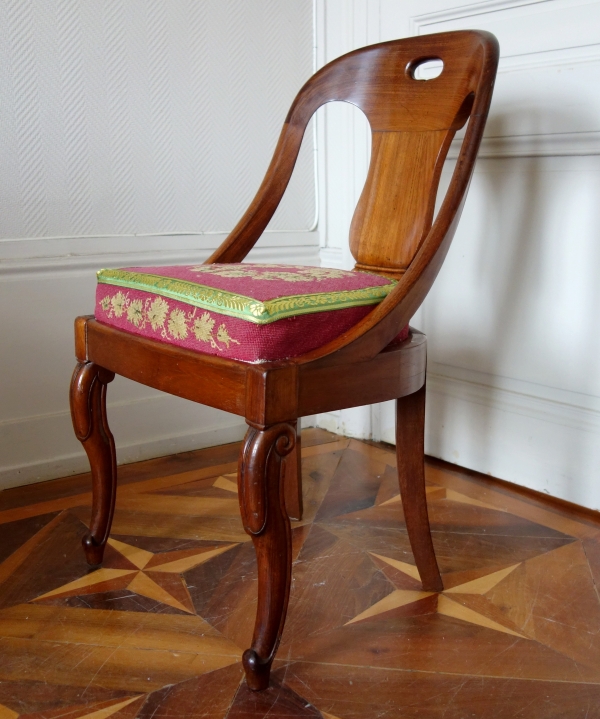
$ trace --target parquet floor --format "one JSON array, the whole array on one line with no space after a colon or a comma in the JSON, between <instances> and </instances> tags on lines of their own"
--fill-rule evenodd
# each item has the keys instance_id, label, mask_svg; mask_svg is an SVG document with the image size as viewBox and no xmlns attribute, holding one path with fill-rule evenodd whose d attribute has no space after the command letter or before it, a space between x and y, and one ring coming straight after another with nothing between
<instances>
[{"instance_id":1,"label":"parquet floor","mask_svg":"<svg viewBox=\"0 0 600 719\"><path fill-rule=\"evenodd\" d=\"M90 509L89 478L84 475L0 493L0 719L161 719L318 717L345 719L415 717L428 719L501 718L600 719L600 525L432 463L427 468L430 514L446 590L440 595L422 592L404 528L396 481L394 453L385 448L310 429L303 434L304 521L294 524L294 577L289 615L270 690L252 695L242 680L240 653L249 646L255 612L256 578L253 548L240 523L235 482L237 444L122 467L116 515L104 568L89 571L79 544Z\"/></svg>"}]
</instances>

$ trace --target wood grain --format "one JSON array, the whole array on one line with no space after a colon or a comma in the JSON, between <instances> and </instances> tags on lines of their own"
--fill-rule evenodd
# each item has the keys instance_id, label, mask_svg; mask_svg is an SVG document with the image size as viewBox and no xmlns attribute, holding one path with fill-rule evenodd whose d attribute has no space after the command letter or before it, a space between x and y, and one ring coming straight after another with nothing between
<instances>
[{"instance_id":1,"label":"wood grain","mask_svg":"<svg viewBox=\"0 0 600 719\"><path fill-rule=\"evenodd\" d=\"M89 531L81 541L89 564L98 566L102 561L105 545L109 535L116 499L117 474L115 445L113 436L109 429L106 412L106 396L107 384L114 379L114 373L92 362L78 363L72 378L70 394L71 413L76 437L82 443L88 457L92 473L92 513Z\"/></svg>"},{"instance_id":2,"label":"wood grain","mask_svg":"<svg viewBox=\"0 0 600 719\"><path fill-rule=\"evenodd\" d=\"M395 447L341 438L312 428L304 435L304 523L292 523L293 572L287 620L268 689L256 693L242 683L242 650L250 644L257 599L258 570L251 542L223 541L233 518L223 514L213 499L236 499L235 491L216 488L232 448L220 448L124 467L129 515L148 506L148 498L173 502L161 515L158 501L149 524L125 526L106 545L104 569L90 571L80 551L80 538L85 529L75 515L89 518L89 505L74 506L62 480L26 487L22 518L1 526L0 539L18 537L0 568L0 704L13 714L38 719L149 719L153 716L203 717L312 716L365 719L380 715L453 719L523 716L539 719L597 717L600 704L600 601L595 587L600 576L600 522L545 501L523 497L518 488L428 459L426 463L426 495L445 591L423 592L406 530L405 500L399 497ZM193 519L197 538L180 536L192 527L185 509L188 499L204 500L206 513ZM29 520L30 506L54 501L60 513ZM236 517L241 539L248 537Z\"/></svg>"},{"instance_id":3,"label":"wood grain","mask_svg":"<svg viewBox=\"0 0 600 719\"><path fill-rule=\"evenodd\" d=\"M424 590L440 592L444 589L437 562L429 524L423 459L424 455L425 409L425 386L412 394L396 400L396 447L398 476L404 514L413 553L415 557Z\"/></svg>"},{"instance_id":4,"label":"wood grain","mask_svg":"<svg viewBox=\"0 0 600 719\"><path fill-rule=\"evenodd\" d=\"M300 519L302 514L297 452L293 454L298 419L304 415L397 399L399 432L405 427L398 463L406 523L419 571L427 589L442 588L430 536L423 480L423 402L419 393L425 382L426 338L413 329L405 342L393 342L424 300L442 264L459 221L489 109L499 54L497 39L483 31L457 31L403 39L362 48L334 60L310 78L295 98L284 124L272 161L255 198L228 238L207 262L241 262L259 239L278 206L292 174L306 127L317 108L331 101L351 102L365 113L373 134L373 150L367 180L352 222L349 244L358 268L399 278L389 296L352 328L313 352L275 362L251 364L198 353L128 334L86 317L76 319L75 344L78 361L71 397L74 427L90 458L93 480L92 522L85 546L89 562L99 562L110 530L116 484L114 448L105 412L106 384L115 373L163 391L245 417L250 428L239 461L239 499L245 529L252 537L258 561L258 603L253 644L243 657L249 687L265 690L284 624L290 583L292 548L288 513ZM143 500L130 497L117 512L114 527L123 532L137 531L152 536L196 537L189 517L210 515L206 522L220 523L219 512L227 516L233 500L215 496L199 499L188 496L188 510L177 512L177 502L160 497ZM436 217L433 212L441 169L453 135L469 121L450 185ZM428 81L415 80L414 70L422 61L434 58L444 61L441 76ZM230 515L220 529L219 538L236 542L241 528ZM176 527L156 527L157 518L174 511L183 517ZM135 581L144 583L146 594L160 592L146 578ZM286 488L279 487L287 475Z\"/></svg>"}]
</instances>

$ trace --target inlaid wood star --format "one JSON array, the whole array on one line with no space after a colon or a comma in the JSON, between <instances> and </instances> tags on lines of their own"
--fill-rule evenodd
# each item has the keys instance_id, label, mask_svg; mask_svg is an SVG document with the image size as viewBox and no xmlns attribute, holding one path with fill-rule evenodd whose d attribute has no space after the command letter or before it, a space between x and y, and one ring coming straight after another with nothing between
<instances>
[{"instance_id":1,"label":"inlaid wood star","mask_svg":"<svg viewBox=\"0 0 600 719\"><path fill-rule=\"evenodd\" d=\"M107 542L119 555L118 567L110 567L111 560L107 559L105 566L37 597L34 601L38 601L53 597L77 596L124 589L191 614L196 614L184 577L183 573L235 547L237 543L218 546L208 546L194 549L160 553L154 553L111 538Z\"/></svg>"},{"instance_id":2,"label":"inlaid wood star","mask_svg":"<svg viewBox=\"0 0 600 719\"><path fill-rule=\"evenodd\" d=\"M502 492L429 466L427 495L447 590L438 595L423 592L405 534L393 452L345 438L309 446L310 429L303 439L306 519L294 534L294 581L284 642L273 675L277 691L258 696L245 688L241 656L250 643L255 613L256 579L253 548L239 520L235 466L236 447L216 449L215 466L196 468L194 456L176 458L176 474L167 474L162 459L153 474L144 463L140 480L122 484L114 537L107 548L104 575L84 568L79 540L89 515L89 494L63 496L65 484L44 483L35 495L27 488L20 507L15 494L3 492L0 519L0 691L0 719L143 719L174 716L322 716L327 719L409 715L421 706L476 713L484 700L511 716L531 716L533 707L549 707L560 717L589 709L590 719L600 701L600 606L597 589L600 578L600 530L597 523ZM194 614L126 590L135 579L140 591L146 576L166 591ZM195 607L188 606L181 579L172 563L181 559L206 562L183 573ZM88 485L68 479L71 492ZM225 552L208 560L213 549Z\"/></svg>"},{"instance_id":3,"label":"inlaid wood star","mask_svg":"<svg viewBox=\"0 0 600 719\"><path fill-rule=\"evenodd\" d=\"M509 619L503 616L496 606L483 597L519 567L521 562L483 575L472 580L449 588L438 594L421 590L397 589L350 620L346 625L352 624L405 607L408 615L434 612L438 614L525 639L530 638L517 630ZM418 569L414 566L398 560L370 552L371 556L415 580L420 580ZM436 597L424 607L421 603L432 597Z\"/></svg>"},{"instance_id":4,"label":"inlaid wood star","mask_svg":"<svg viewBox=\"0 0 600 719\"><path fill-rule=\"evenodd\" d=\"M483 508L491 509L495 511L504 511L501 507L478 500L456 491L435 485L429 485L425 488L428 501L435 499L445 499L456 502ZM394 494L392 497L380 503L381 506L386 506L401 503L402 499L400 494Z\"/></svg>"},{"instance_id":5,"label":"inlaid wood star","mask_svg":"<svg viewBox=\"0 0 600 719\"><path fill-rule=\"evenodd\" d=\"M72 719L106 719L119 712L121 719L125 719L127 715L123 710L139 700L144 700L147 695L138 695L133 697L116 699L100 702L92 703L88 705L77 705L64 709L44 711L43 716L49 719L57 719L65 715ZM21 715L5 706L0 703L0 719L17 719ZM139 707L140 701L137 706L132 707L134 712L129 715L134 717Z\"/></svg>"},{"instance_id":6,"label":"inlaid wood star","mask_svg":"<svg viewBox=\"0 0 600 719\"><path fill-rule=\"evenodd\" d=\"M0 719L17 719L18 713L1 704L0 705Z\"/></svg>"}]
</instances>

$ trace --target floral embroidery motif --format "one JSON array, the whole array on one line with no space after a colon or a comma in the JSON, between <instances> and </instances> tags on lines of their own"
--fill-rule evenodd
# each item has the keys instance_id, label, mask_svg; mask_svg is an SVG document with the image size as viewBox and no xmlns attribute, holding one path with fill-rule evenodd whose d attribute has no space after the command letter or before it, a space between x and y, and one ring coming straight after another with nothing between
<instances>
[{"instance_id":1,"label":"floral embroidery motif","mask_svg":"<svg viewBox=\"0 0 600 719\"><path fill-rule=\"evenodd\" d=\"M187 314L179 308L174 308L169 314L169 303L162 298L147 299L144 304L141 299L130 299L128 293L119 292L112 296L108 295L101 299L99 303L101 308L106 312L109 318L115 317L120 318L125 314L127 320L137 328L143 329L148 321L155 332L160 330L162 338L167 338L169 334L175 339L186 339L191 332L199 342L210 343L211 347L220 351L225 348L229 349L231 344L241 344L238 340L231 337L224 323L219 326L215 338L214 331L215 321L208 312L204 312L200 318L196 317L197 309ZM167 325L165 329L165 320Z\"/></svg>"},{"instance_id":2,"label":"floral embroidery motif","mask_svg":"<svg viewBox=\"0 0 600 719\"><path fill-rule=\"evenodd\" d=\"M143 304L141 299L134 299L129 305L127 309L127 319L133 324L137 327L144 323Z\"/></svg>"},{"instance_id":3,"label":"floral embroidery motif","mask_svg":"<svg viewBox=\"0 0 600 719\"><path fill-rule=\"evenodd\" d=\"M240 342L230 337L225 324L221 324L218 329L217 333L217 337L218 341L225 344L229 349L230 343L240 344Z\"/></svg>"},{"instance_id":4,"label":"floral embroidery motif","mask_svg":"<svg viewBox=\"0 0 600 719\"><path fill-rule=\"evenodd\" d=\"M192 329L197 340L200 341L210 343L211 347L219 349L218 341L229 349L231 343L238 344L241 343L230 336L225 324L221 324L218 329L216 339L213 334L215 322L210 316L208 312L204 312L200 318L196 318Z\"/></svg>"},{"instance_id":5,"label":"floral embroidery motif","mask_svg":"<svg viewBox=\"0 0 600 719\"><path fill-rule=\"evenodd\" d=\"M151 302L150 307L147 311L147 318L151 325L153 330L155 331L160 327L164 327L164 324L168 310L169 305L164 299L157 297Z\"/></svg>"},{"instance_id":6,"label":"floral embroidery motif","mask_svg":"<svg viewBox=\"0 0 600 719\"><path fill-rule=\"evenodd\" d=\"M175 309L170 314L168 322L168 329L170 334L176 339L184 339L188 336L188 331L185 314L181 309Z\"/></svg>"},{"instance_id":7,"label":"floral embroidery motif","mask_svg":"<svg viewBox=\"0 0 600 719\"><path fill-rule=\"evenodd\" d=\"M194 323L193 330L196 339L203 342L210 342L212 347L216 346L216 344L212 334L215 322L215 320L211 318L208 312L204 312L201 317L196 319Z\"/></svg>"},{"instance_id":8,"label":"floral embroidery motif","mask_svg":"<svg viewBox=\"0 0 600 719\"><path fill-rule=\"evenodd\" d=\"M112 310L117 318L121 317L126 309L127 303L127 295L124 295L121 291L116 294L110 299Z\"/></svg>"},{"instance_id":9,"label":"floral embroidery motif","mask_svg":"<svg viewBox=\"0 0 600 719\"><path fill-rule=\"evenodd\" d=\"M191 267L191 271L203 274L210 274L228 278L244 278L256 280L274 280L290 282L301 282L320 281L328 279L339 279L345 276L346 272L340 270L328 268L296 266L290 265L288 271L272 269L273 265L265 265L255 264L248 266L239 265L235 268L225 265L214 264Z\"/></svg>"}]
</instances>

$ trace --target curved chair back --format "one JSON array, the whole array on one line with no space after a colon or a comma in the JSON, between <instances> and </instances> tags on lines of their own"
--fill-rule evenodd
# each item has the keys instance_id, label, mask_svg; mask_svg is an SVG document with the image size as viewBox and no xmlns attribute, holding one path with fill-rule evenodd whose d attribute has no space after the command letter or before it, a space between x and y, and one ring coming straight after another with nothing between
<instances>
[{"instance_id":1,"label":"curved chair back","mask_svg":"<svg viewBox=\"0 0 600 719\"><path fill-rule=\"evenodd\" d=\"M379 271L393 275L403 274L431 225L440 172L454 134L468 119L479 84L485 59L485 37L476 32L458 32L411 38L363 48L342 57L323 68L301 91L288 117L289 122L302 122L323 102L342 101L354 104L364 112L372 129L372 153L368 177L353 218L350 234L350 246L358 268ZM422 62L433 59L441 60L444 68L439 76L430 80L415 80L414 72Z\"/></svg>"},{"instance_id":2,"label":"curved chair back","mask_svg":"<svg viewBox=\"0 0 600 719\"><path fill-rule=\"evenodd\" d=\"M366 353L371 356L393 338L422 302L437 274L452 239L469 184L488 113L499 56L497 39L488 32L468 30L413 37L360 48L331 62L310 78L296 97L286 119L271 164L255 198L235 229L207 262L241 262L263 232L276 209L291 177L307 122L321 105L334 101L349 102L362 109L372 130L372 152L368 175L350 227L350 247L358 268L406 279L360 326ZM433 227L433 214L441 170L454 134L470 119L451 182ZM444 68L439 76L430 80L415 79L414 71L424 60L441 59ZM345 339L324 348L326 353L340 349ZM376 338L366 331L381 322Z\"/></svg>"}]
</instances>

